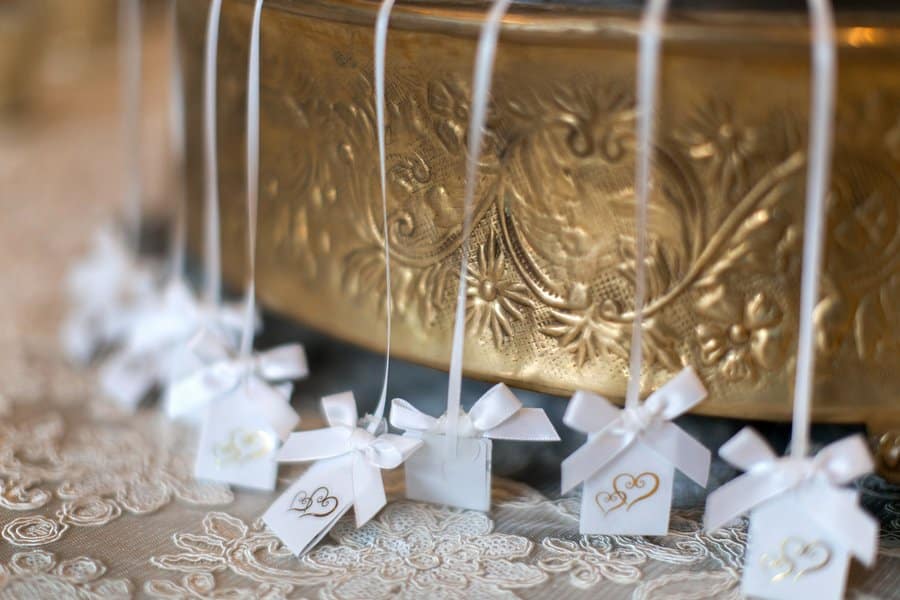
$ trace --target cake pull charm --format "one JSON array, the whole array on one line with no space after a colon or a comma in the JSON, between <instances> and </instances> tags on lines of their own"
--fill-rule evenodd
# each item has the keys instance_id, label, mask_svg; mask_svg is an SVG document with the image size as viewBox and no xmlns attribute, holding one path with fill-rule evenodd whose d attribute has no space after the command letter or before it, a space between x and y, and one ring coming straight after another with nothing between
<instances>
[{"instance_id":1,"label":"cake pull charm","mask_svg":"<svg viewBox=\"0 0 900 600\"><path fill-rule=\"evenodd\" d=\"M761 436L750 428L745 428L720 448L719 454L726 462L746 472L708 496L704 524L707 530L715 530L747 512L751 514L748 544L743 579L743 591L748 595L779 599L806 598L836 599L843 597L850 557L855 557L868 567L874 563L878 545L878 523L859 504L857 491L843 487L873 469L873 462L864 438L858 435L839 440L825 447L812 457L778 456Z\"/></svg>"},{"instance_id":2,"label":"cake pull charm","mask_svg":"<svg viewBox=\"0 0 900 600\"><path fill-rule=\"evenodd\" d=\"M794 383L791 441L788 454L780 459L755 431L745 428L719 449L720 456L747 473L711 493L707 498L706 527L710 531L749 511L749 536L741 582L744 595L772 599L816 598L820 600L836 600L843 598L851 555L871 567L877 554L878 522L860 507L857 490L842 487L875 468L865 440L858 435L839 440L810 457L810 425L815 387L816 331L815 316L819 299L819 277L823 260L833 131L836 66L835 30L830 0L808 0L812 29L812 82L809 138L796 368ZM773 561L772 549L781 547L783 553Z\"/></svg>"},{"instance_id":3,"label":"cake pull charm","mask_svg":"<svg viewBox=\"0 0 900 600\"><path fill-rule=\"evenodd\" d=\"M619 409L598 395L583 391L575 392L563 419L569 427L590 435L587 443L562 462L562 492L566 492L584 482L579 530L585 534L663 535L668 532L675 467L701 486L706 486L711 457L709 449L670 421L690 410L707 397L707 392L693 368L687 367L642 402L640 398L642 385L644 308L647 300L647 279L648 213L655 116L657 102L661 24L666 0L650 0L644 11L641 22L637 79L637 133L635 179L635 304L624 409ZM643 491L652 475L653 492Z\"/></svg>"},{"instance_id":4,"label":"cake pull charm","mask_svg":"<svg viewBox=\"0 0 900 600\"><path fill-rule=\"evenodd\" d=\"M108 227L96 231L90 252L74 265L67 275L66 290L70 306L69 311L63 322L60 334L63 351L69 360L80 365L86 365L102 350L115 346L127 337L136 320L155 296L155 276L151 268L140 261L129 247L118 230Z\"/></svg>"},{"instance_id":5,"label":"cake pull charm","mask_svg":"<svg viewBox=\"0 0 900 600\"><path fill-rule=\"evenodd\" d=\"M329 427L292 433L278 453L278 462L314 462L310 468L275 500L263 516L264 522L295 555L301 555L317 544L349 509L353 506L357 527L361 527L380 511L387 503L381 470L397 468L422 445L422 441L410 437L377 432L384 424L368 419L366 428L359 422L355 398L350 391L321 398L322 409Z\"/></svg>"},{"instance_id":6,"label":"cake pull charm","mask_svg":"<svg viewBox=\"0 0 900 600\"><path fill-rule=\"evenodd\" d=\"M187 377L172 388L170 405L178 409L193 410L206 406L194 470L195 477L269 490L274 489L277 471L275 452L279 442L284 440L301 419L290 405L291 381L308 375L305 353L301 344L286 344L261 353L254 352L256 285L256 244L259 172L259 117L260 34L263 0L256 0L252 19L247 84L247 184L246 195L247 217L247 269L246 296L239 350ZM235 435L237 429L242 431L255 430L253 435ZM234 440L244 442L235 448Z\"/></svg>"},{"instance_id":7,"label":"cake pull charm","mask_svg":"<svg viewBox=\"0 0 900 600\"><path fill-rule=\"evenodd\" d=\"M155 267L139 256L142 224L143 197L141 157L142 21L142 10L140 0L118 0L118 28L122 101L122 118L125 165L125 188L122 201L122 216L125 227L106 225L96 232L89 253L72 266L66 280L66 292L70 306L61 328L60 339L63 352L71 362L84 366L103 351L116 347L128 334L136 316L157 295Z\"/></svg>"},{"instance_id":8,"label":"cake pull charm","mask_svg":"<svg viewBox=\"0 0 900 600\"><path fill-rule=\"evenodd\" d=\"M405 430L405 435L423 441L423 447L409 459L405 468L407 498L485 511L490 508L492 440L546 441L559 441L559 436L543 410L534 408L525 408L508 387L500 382L489 390L466 413L460 411L456 460L445 461L446 417L435 418L420 411L404 400L393 399L390 416L391 426Z\"/></svg>"},{"instance_id":9,"label":"cake pull charm","mask_svg":"<svg viewBox=\"0 0 900 600\"><path fill-rule=\"evenodd\" d=\"M670 507L676 468L701 486L706 486L710 462L710 451L672 421L695 406L706 397L706 390L692 368L686 368L637 406L618 408L601 396L585 391L577 392L570 401L563 419L566 425L589 436L586 443L563 461L561 468L563 494L583 483L580 523L581 534L621 534L664 535L668 531ZM624 475L632 477L630 489Z\"/></svg>"}]
</instances>

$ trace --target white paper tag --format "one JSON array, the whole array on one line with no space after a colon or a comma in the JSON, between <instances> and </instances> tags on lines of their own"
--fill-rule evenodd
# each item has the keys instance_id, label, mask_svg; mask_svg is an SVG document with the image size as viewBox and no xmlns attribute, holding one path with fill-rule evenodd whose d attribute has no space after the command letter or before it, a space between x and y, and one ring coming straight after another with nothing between
<instances>
[{"instance_id":1,"label":"white paper tag","mask_svg":"<svg viewBox=\"0 0 900 600\"><path fill-rule=\"evenodd\" d=\"M317 461L272 504L263 516L263 520L289 550L299 556L315 546L353 505L353 454Z\"/></svg>"},{"instance_id":2,"label":"white paper tag","mask_svg":"<svg viewBox=\"0 0 900 600\"><path fill-rule=\"evenodd\" d=\"M456 456L449 459L446 455L445 436L438 434L423 434L407 433L406 436L424 440L424 445L405 462L406 489L407 497L413 500L477 510L486 511L490 508L491 494L491 457L492 443L490 439L459 437Z\"/></svg>"},{"instance_id":3,"label":"white paper tag","mask_svg":"<svg viewBox=\"0 0 900 600\"><path fill-rule=\"evenodd\" d=\"M791 491L760 506L751 513L749 535L742 581L742 591L746 596L788 600L800 598L814 598L818 600L838 600L844 596L850 557L848 551L812 520L806 512L810 501L797 501L805 494L816 496L816 483Z\"/></svg>"},{"instance_id":4,"label":"white paper tag","mask_svg":"<svg viewBox=\"0 0 900 600\"><path fill-rule=\"evenodd\" d=\"M580 534L648 535L664 535L668 532L674 477L674 467L657 453L638 441L628 448L600 471L584 483L580 519Z\"/></svg>"},{"instance_id":5,"label":"white paper tag","mask_svg":"<svg viewBox=\"0 0 900 600\"><path fill-rule=\"evenodd\" d=\"M238 386L233 392L212 402L208 408L202 425L194 471L194 477L263 490L274 490L278 466L276 459L278 435L256 407L245 386Z\"/></svg>"}]
</instances>

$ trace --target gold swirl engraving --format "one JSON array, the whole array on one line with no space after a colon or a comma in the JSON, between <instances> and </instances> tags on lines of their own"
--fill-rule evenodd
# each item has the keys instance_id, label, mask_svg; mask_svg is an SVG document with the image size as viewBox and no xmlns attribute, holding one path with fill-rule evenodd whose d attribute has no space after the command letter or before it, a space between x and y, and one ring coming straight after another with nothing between
<instances>
[{"instance_id":1,"label":"gold swirl engraving","mask_svg":"<svg viewBox=\"0 0 900 600\"><path fill-rule=\"evenodd\" d=\"M397 356L445 369L461 255L466 134L471 94L468 60L475 38L459 33L478 21L478 3L428 3L426 9L397 6L408 26L391 44L387 82L390 129L387 171L391 290L386 289L371 69L371 3L346 0L282 0L268 12L262 26L267 45L261 131L266 140L260 159L265 209L259 214L259 294L267 307L341 339L381 351L383 307L389 298L395 311L393 341ZM615 34L605 40L587 26L574 33L543 13L524 11L517 16L522 41L509 46L498 63L472 213L468 279L464 283L469 312L465 374L568 396L574 389L590 389L619 400L625 394L634 311L635 242L634 237L634 54ZM789 420L802 242L807 119L807 46L797 37L781 60L709 39L710 47L742 61L741 72L710 71L704 53L680 52L669 67L694 74L690 84L668 90L653 161L654 194L647 235L647 297L642 320L646 370L642 389L647 394L689 364L695 365L711 396L695 411L722 416ZM841 47L851 58L838 99L822 288L815 315L820 368L815 420L879 424L900 422L900 371L889 368L900 359L900 251L900 80L877 57L897 51L899 26L884 23L877 48ZM236 285L245 280L242 119L221 119L222 220L224 277ZM223 6L218 98L221 115L242 114L249 11L235 1ZM205 2L181 2L178 7L190 109L201 89ZM192 169L191 240L202 240L202 172ZM188 110L189 161L201 163L202 111ZM779 94L746 93L746 80L779 81ZM578 18L602 27L609 15L578 10ZM754 38L769 29L734 23L735 30ZM721 21L697 29L714 37ZM611 65L597 74L598 59Z\"/></svg>"},{"instance_id":2,"label":"gold swirl engraving","mask_svg":"<svg viewBox=\"0 0 900 600\"><path fill-rule=\"evenodd\" d=\"M339 504L339 500L334 496L330 495L329 489L323 485L313 490L312 494L308 494L305 490L301 490L294 498L288 511L297 513L300 518L307 516L320 517L324 517L333 513L337 508Z\"/></svg>"},{"instance_id":3,"label":"gold swirl engraving","mask_svg":"<svg viewBox=\"0 0 900 600\"><path fill-rule=\"evenodd\" d=\"M790 537L783 539L777 557L765 552L761 557L761 565L771 571L776 571L770 581L774 583L790 578L796 581L803 575L823 569L827 566L831 558L831 551L825 543L819 540L807 542L798 537Z\"/></svg>"},{"instance_id":4,"label":"gold swirl engraving","mask_svg":"<svg viewBox=\"0 0 900 600\"><path fill-rule=\"evenodd\" d=\"M267 456L274 448L272 436L263 430L257 430L249 431L242 428L236 428L229 433L225 441L214 445L213 452L217 467L221 468L233 465L242 465Z\"/></svg>"},{"instance_id":5,"label":"gold swirl engraving","mask_svg":"<svg viewBox=\"0 0 900 600\"><path fill-rule=\"evenodd\" d=\"M651 497L657 492L660 483L658 475L652 472L644 472L637 475L622 473L613 478L613 491L601 491L596 494L595 501L605 515L624 507L626 511L630 510L635 504Z\"/></svg>"}]
</instances>

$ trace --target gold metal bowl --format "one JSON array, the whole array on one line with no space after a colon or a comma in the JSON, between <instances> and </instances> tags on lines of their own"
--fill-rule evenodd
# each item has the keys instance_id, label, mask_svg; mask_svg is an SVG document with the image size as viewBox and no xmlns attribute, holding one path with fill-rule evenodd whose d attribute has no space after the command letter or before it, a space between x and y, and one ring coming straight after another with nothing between
<instances>
[{"instance_id":1,"label":"gold metal bowl","mask_svg":"<svg viewBox=\"0 0 900 600\"><path fill-rule=\"evenodd\" d=\"M586 387L615 398L624 394L632 313L634 88L637 13L582 7L515 6L504 22L496 66L487 140L481 172L470 266L466 374L559 394ZM803 14L698 11L675 14L666 28L651 227L645 389L650 390L687 364L695 365L711 391L700 413L754 419L788 419L796 337L810 69L807 17ZM262 120L259 292L265 305L330 334L374 349L383 348L384 283L372 79L372 31L377 2L369 0L268 0L263 15ZM823 295L816 312L819 350L815 418L822 422L864 422L882 431L900 422L900 13L839 13L839 104ZM465 139L475 38L485 3L404 1L396 6L390 29L387 67L390 233L397 356L437 367L447 366L459 256ZM219 142L226 277L239 284L244 269L244 92L251 6L247 0L229 0L224 3L219 64ZM207 1L180 2L181 41L186 54L193 237L199 241L202 203L200 106L203 39Z\"/></svg>"}]
</instances>

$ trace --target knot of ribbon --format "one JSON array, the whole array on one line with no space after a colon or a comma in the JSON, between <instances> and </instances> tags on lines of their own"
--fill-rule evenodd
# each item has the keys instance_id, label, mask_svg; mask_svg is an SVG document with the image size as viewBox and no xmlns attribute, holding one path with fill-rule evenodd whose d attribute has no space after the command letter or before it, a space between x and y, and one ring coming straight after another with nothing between
<instances>
[{"instance_id":1,"label":"knot of ribbon","mask_svg":"<svg viewBox=\"0 0 900 600\"><path fill-rule=\"evenodd\" d=\"M159 301L148 307L138 315L132 331L126 343L126 350L133 354L144 354L148 352L157 352L187 341L199 331L206 330L227 340L229 346L236 347L243 321L244 305L223 303L218 305L200 301L187 285L178 278L167 285Z\"/></svg>"},{"instance_id":2,"label":"knot of ribbon","mask_svg":"<svg viewBox=\"0 0 900 600\"><path fill-rule=\"evenodd\" d=\"M353 501L357 527L361 526L374 516L387 502L380 470L397 468L422 445L422 441L403 436L387 433L376 435L364 428L358 426L358 416L355 399L351 391L322 398L322 408L329 427L321 429L291 433L281 448L277 458L278 462L304 462L352 455Z\"/></svg>"},{"instance_id":3,"label":"knot of ribbon","mask_svg":"<svg viewBox=\"0 0 900 600\"><path fill-rule=\"evenodd\" d=\"M96 233L90 253L72 267L67 279L67 292L72 308L63 324L61 339L64 351L71 360L84 364L88 362L101 347L119 342L126 336L143 305L154 293L154 278L149 269L137 262L119 235L108 229L101 229Z\"/></svg>"},{"instance_id":4,"label":"knot of ribbon","mask_svg":"<svg viewBox=\"0 0 900 600\"><path fill-rule=\"evenodd\" d=\"M814 494L798 495L798 501L809 503L807 512L822 528L830 533L864 564L871 565L877 552L878 523L859 506L856 492L843 486L873 469L873 462L865 440L858 434L837 441L825 447L814 457L777 456L765 440L750 427L743 429L720 448L719 454L726 462L746 472L708 495L704 521L706 530L714 530L756 507L789 491L809 485L817 486Z\"/></svg>"},{"instance_id":5,"label":"knot of ribbon","mask_svg":"<svg viewBox=\"0 0 900 600\"><path fill-rule=\"evenodd\" d=\"M168 388L165 403L167 412L171 418L193 418L212 401L225 395L234 390L240 385L246 385L248 394L280 439L284 439L299 420L288 402L292 387L289 381L304 378L308 373L307 363L303 347L298 344L287 344L266 351L245 356L226 353L225 357L211 362L190 375L174 383ZM220 344L210 343L206 348L213 352L224 352ZM201 354L204 343L199 343L197 352Z\"/></svg>"},{"instance_id":6,"label":"knot of ribbon","mask_svg":"<svg viewBox=\"0 0 900 600\"><path fill-rule=\"evenodd\" d=\"M508 387L504 383L499 383L486 392L472 407L468 413L461 410L458 422L458 435L462 437L483 437L493 439L536 441L559 441L558 434L542 409L525 408ZM391 408L390 421L393 426L406 431L445 434L447 426L446 413L438 419L422 412L403 399L393 399Z\"/></svg>"},{"instance_id":7,"label":"knot of ribbon","mask_svg":"<svg viewBox=\"0 0 900 600\"><path fill-rule=\"evenodd\" d=\"M570 401L563 419L566 425L589 435L588 441L561 463L562 493L567 492L594 475L638 440L645 444L701 486L706 486L710 463L710 453L707 448L671 421L703 400L707 393L701 381L692 368L688 367L662 386L641 404L633 408L620 409L601 396L585 391L576 392Z\"/></svg>"}]
</instances>

